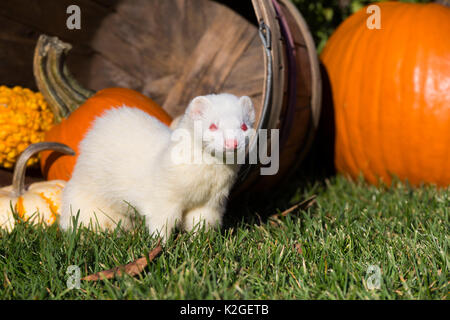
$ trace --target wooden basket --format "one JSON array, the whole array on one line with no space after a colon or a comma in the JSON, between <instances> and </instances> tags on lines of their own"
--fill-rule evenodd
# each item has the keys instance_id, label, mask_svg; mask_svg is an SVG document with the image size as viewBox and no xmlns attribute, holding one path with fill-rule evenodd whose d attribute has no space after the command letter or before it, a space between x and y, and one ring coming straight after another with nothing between
<instances>
[{"instance_id":1,"label":"wooden basket","mask_svg":"<svg viewBox=\"0 0 450 320\"><path fill-rule=\"evenodd\" d=\"M244 166L234 192L266 190L282 180L298 165L308 149L316 130L320 113L321 86L319 68L315 47L307 26L301 15L289 0L254 0L246 2L195 0L19 0L9 1L0 1L1 24L0 29L0 83L11 86L19 85L36 89L33 74L33 57L34 47L40 34L50 35L72 44L73 48L68 59L69 68L80 83L93 90L116 86L132 88L146 94L161 105L174 117L182 113L190 100L195 96L216 92L226 92L251 96L257 111L257 127L261 129L279 129L280 164L278 174L271 176L261 176L257 165ZM81 30L70 30L66 27L67 7L74 4L81 8Z\"/></svg>"}]
</instances>

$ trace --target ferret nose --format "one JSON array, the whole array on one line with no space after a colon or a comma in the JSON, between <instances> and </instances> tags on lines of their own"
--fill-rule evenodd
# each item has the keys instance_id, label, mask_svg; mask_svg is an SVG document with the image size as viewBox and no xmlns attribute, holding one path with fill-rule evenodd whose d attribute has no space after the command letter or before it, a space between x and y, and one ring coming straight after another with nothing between
<instances>
[{"instance_id":1,"label":"ferret nose","mask_svg":"<svg viewBox=\"0 0 450 320\"><path fill-rule=\"evenodd\" d=\"M236 149L238 144L237 139L226 139L225 141L225 145L226 149Z\"/></svg>"}]
</instances>

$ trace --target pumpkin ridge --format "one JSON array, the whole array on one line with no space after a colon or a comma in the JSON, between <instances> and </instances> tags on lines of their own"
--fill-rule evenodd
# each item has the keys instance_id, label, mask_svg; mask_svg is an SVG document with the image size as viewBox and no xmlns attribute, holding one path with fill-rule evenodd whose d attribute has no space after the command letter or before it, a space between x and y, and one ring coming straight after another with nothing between
<instances>
[{"instance_id":1,"label":"pumpkin ridge","mask_svg":"<svg viewBox=\"0 0 450 320\"><path fill-rule=\"evenodd\" d=\"M385 38L381 40L382 43L386 42L389 44L384 46L383 54L380 54L383 58L381 77L380 80L380 89L385 95L379 98L383 100L380 109L381 120L379 123L380 127L379 130L382 134L381 143L381 151L379 156L383 159L386 174L384 177L380 175L383 182L389 185L395 175L403 177L401 164L404 163L403 156L401 150L402 141L400 133L404 125L397 121L395 116L401 106L398 102L399 99L397 90L392 96L385 93L392 93L391 89L396 90L391 87L391 76L388 71L394 69L398 68L397 65L393 66L383 61L389 61L392 50L396 50L396 43L395 39L396 25L392 24L391 21L397 21L403 17L403 8L393 5L387 18L384 14L384 24L387 25ZM394 48L390 45L393 41ZM397 81L395 78L393 81Z\"/></svg>"},{"instance_id":2,"label":"pumpkin ridge","mask_svg":"<svg viewBox=\"0 0 450 320\"><path fill-rule=\"evenodd\" d=\"M48 205L50 209L51 213L51 217L46 221L48 224L52 224L56 221L58 214L57 215L58 210L58 206L49 198L44 195L44 192L40 192L39 194L41 197Z\"/></svg>"},{"instance_id":3,"label":"pumpkin ridge","mask_svg":"<svg viewBox=\"0 0 450 320\"><path fill-rule=\"evenodd\" d=\"M350 147L350 141L356 134L354 133L358 130L352 130L352 128L348 126L343 126L342 135L346 137L345 140L349 141L347 149L347 154L346 161L354 177L357 177L359 174L356 163L358 163L358 159L360 160L358 155L359 151ZM364 34L364 27L360 27L356 32L356 36L352 38L347 46L349 54L344 57L346 66L351 66L354 60L355 52L354 48L357 46L360 39ZM341 98L344 106L341 110L345 122L347 122L354 116L353 109L349 110L349 106L353 101L347 97L352 97L352 92L350 92L349 88L345 88ZM359 140L356 144L356 147L360 145ZM358 110L358 107L354 109Z\"/></svg>"},{"instance_id":4,"label":"pumpkin ridge","mask_svg":"<svg viewBox=\"0 0 450 320\"><path fill-rule=\"evenodd\" d=\"M24 215L26 215L26 211L23 204L23 197L21 196L19 197L18 198L15 207L15 209L19 217L25 221L29 218Z\"/></svg>"},{"instance_id":5,"label":"pumpkin ridge","mask_svg":"<svg viewBox=\"0 0 450 320\"><path fill-rule=\"evenodd\" d=\"M420 75L419 79L420 83L420 92L418 95L419 98L415 101L412 110L417 113L417 117L422 121L413 121L412 124L414 127L415 132L421 132L420 138L417 134L412 136L416 138L416 156L413 162L417 163L417 171L412 175L418 178L413 183L417 184L427 179L423 174L424 171L429 171L431 176L436 176L437 167L433 166L427 169L423 167L424 160L432 161L429 155L422 151L423 150L422 146L425 144L434 149L436 145L434 135L435 137L434 131L439 128L431 127L427 124L429 116L423 107L425 103L427 81L425 77L428 69L430 71L430 50L428 49L424 50L422 43L417 43L415 48L416 55L414 56L416 65L417 65L415 72L420 71ZM416 36L428 42L434 42L429 32L432 27L427 20L427 24L421 23L419 26ZM416 15L422 14L428 10L427 6L424 6L418 9ZM412 88L414 90L415 83L413 82L409 84ZM421 35L426 30L426 34ZM419 19L416 19L420 22L423 22Z\"/></svg>"},{"instance_id":6,"label":"pumpkin ridge","mask_svg":"<svg viewBox=\"0 0 450 320\"><path fill-rule=\"evenodd\" d=\"M434 55L440 55L446 52L447 62L444 66L446 72L440 74L445 74L441 80L441 83L447 84L446 88L440 89L448 94L443 97L439 97L439 115L435 115L440 118L440 123L444 123L442 128L444 134L439 135L437 139L434 139L434 143L438 143L442 146L443 152L442 163L437 165L436 168L441 168L440 172L436 172L436 180L439 185L444 185L450 181L450 170L447 169L450 167L450 152L448 146L450 146L450 134L445 135L445 129L450 127L450 115L444 111L446 107L450 109L450 41L436 37L435 42L440 45ZM450 6L446 7L448 10L440 10L441 8L439 4L433 4L433 6L429 6L428 10L435 12L436 15L441 15L443 18L438 21L445 21L434 28L443 28L447 30L444 34L450 35ZM442 116L447 119L443 121ZM435 68L432 64L431 69ZM444 140L440 140L443 136Z\"/></svg>"},{"instance_id":7,"label":"pumpkin ridge","mask_svg":"<svg viewBox=\"0 0 450 320\"><path fill-rule=\"evenodd\" d=\"M401 104L402 109L401 112L404 116L406 121L404 122L411 124L411 128L402 128L402 132L404 143L410 145L410 148L416 149L420 145L420 141L417 141L415 135L408 135L408 132L422 132L421 123L415 120L415 118L423 119L423 113L420 107L423 101L418 101L418 99L413 99L410 95L404 94L402 97L403 104ZM419 25L414 33L408 32L407 39L402 47L405 54L410 54L412 59L417 60L417 55L421 53L416 51L420 48L420 44L415 43L414 38L420 38L421 26ZM420 168L418 168L418 163L420 163L418 156L409 156L404 163L408 165L405 166L405 177L409 177L420 176ZM415 23L420 20L418 16L422 8L416 7L410 7L405 15L408 18L405 25ZM412 85L409 81L403 81L401 84L401 93L409 91L407 87ZM401 73L401 79L409 79L407 72L409 72L409 68L402 66ZM417 183L417 181L410 181L413 183ZM419 66L419 70L421 70L422 66ZM410 103L411 108L407 108Z\"/></svg>"},{"instance_id":8,"label":"pumpkin ridge","mask_svg":"<svg viewBox=\"0 0 450 320\"><path fill-rule=\"evenodd\" d=\"M367 118L367 113L365 109L368 107L362 100L362 94L357 94L353 102L355 106L354 111L355 109L354 117L356 120L357 125L355 127L354 134L357 146L360 146L359 154L360 152L359 160L356 159L357 162L362 163L362 171L367 173L367 180L376 182L377 178L375 173L371 169L372 162L370 155L370 150L366 152L366 148L372 148L371 144L367 143L368 138L366 134L367 130L365 127L366 124L364 120ZM355 80L350 82L357 84L357 88L358 92L364 92L365 83L364 79L366 76L367 65L371 64L371 55L367 55L362 59L358 59L352 60L354 63L351 74L355 74ZM359 44L357 50L361 50L365 52L372 39L372 35L381 30L372 30L370 34L366 34L365 30L365 26L362 26L359 34L355 35L356 42ZM359 71L359 76L357 77L355 70ZM355 173L359 176L362 172L360 171ZM366 6L362 11L366 12ZM348 88L347 91L351 91ZM373 102L371 99L371 105Z\"/></svg>"},{"instance_id":9,"label":"pumpkin ridge","mask_svg":"<svg viewBox=\"0 0 450 320\"><path fill-rule=\"evenodd\" d=\"M407 93L407 87L409 83L403 79L410 79L407 75L409 60L413 58L412 55L415 51L410 49L410 46L415 46L414 37L417 37L417 32L411 32L403 33L392 24L393 33L392 35L393 39L389 39L389 43L394 42L396 45L396 52L404 59L399 59L400 64L398 68L399 80L398 100L396 104L399 110L398 111L402 116L402 121L397 130L398 134L398 139L395 147L399 150L405 145L412 150L416 148L409 133L415 131L410 127L405 127L405 123L414 126L414 121L412 121L414 116L414 108L409 107L415 102L409 100L412 98ZM396 25L410 25L416 21L416 16L420 10L421 6L407 5L402 11L400 7L396 8L399 16L395 18L394 13L391 19L396 21ZM399 151L398 166L395 170L400 179L404 180L407 177L413 177L412 163L418 158L410 154L406 154Z\"/></svg>"},{"instance_id":10,"label":"pumpkin ridge","mask_svg":"<svg viewBox=\"0 0 450 320\"><path fill-rule=\"evenodd\" d=\"M366 145L372 149L368 152L371 166L368 170L373 172L377 179L382 179L389 175L385 169L385 162L382 150L382 139L381 135L382 131L380 127L383 109L383 104L382 97L380 96L382 81L381 81L384 70L381 68L375 68L373 70L366 68L364 77L372 77L373 80L370 84L368 90L371 91L372 97L372 101L371 101L373 108L368 108L369 115L366 115L370 118L368 131L371 141ZM385 52L381 52L377 55L374 51L368 53L370 59L367 60L373 65L381 65L385 58L386 52L385 48ZM378 30L379 34L366 43L371 44L371 40L374 42L376 47L384 48L380 44L380 37L382 36L381 32L385 33L387 31L383 27L384 18L381 23L381 30ZM377 183L380 181L376 180L371 183Z\"/></svg>"}]
</instances>

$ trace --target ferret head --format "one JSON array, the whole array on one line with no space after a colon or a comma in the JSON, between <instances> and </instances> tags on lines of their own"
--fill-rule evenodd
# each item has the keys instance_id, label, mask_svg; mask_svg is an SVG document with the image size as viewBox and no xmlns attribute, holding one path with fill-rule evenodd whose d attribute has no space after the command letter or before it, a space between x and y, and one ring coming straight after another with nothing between
<instances>
[{"instance_id":1,"label":"ferret head","mask_svg":"<svg viewBox=\"0 0 450 320\"><path fill-rule=\"evenodd\" d=\"M252 129L255 119L255 111L251 99L247 96L238 97L231 94L224 93L222 94L214 94L203 96L199 96L193 99L186 110L186 116L194 127L201 127L202 137L196 137L201 139L203 148L216 155L232 151L240 151L244 150L253 130Z\"/></svg>"}]
</instances>

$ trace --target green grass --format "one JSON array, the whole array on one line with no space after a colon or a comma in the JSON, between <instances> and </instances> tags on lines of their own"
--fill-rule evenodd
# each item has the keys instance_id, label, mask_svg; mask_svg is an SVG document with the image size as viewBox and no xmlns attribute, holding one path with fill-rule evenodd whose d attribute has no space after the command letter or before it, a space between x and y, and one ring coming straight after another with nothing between
<instances>
[{"instance_id":1,"label":"green grass","mask_svg":"<svg viewBox=\"0 0 450 320\"><path fill-rule=\"evenodd\" d=\"M81 282L81 289L67 290L67 266L78 265L83 275L130 262L148 252L157 243L147 233L142 225L133 232L124 234L120 232L96 234L86 229L79 229L72 233L60 232L56 226L45 228L22 223L10 234L0 232L0 299L447 299L448 295L450 189L438 190L431 187L412 189L402 184L389 188L374 188L361 182L352 183L339 176L323 182L295 188L282 197L275 197L263 206L243 204L244 217L239 213L229 215L225 226L219 231L203 232L196 236L180 233L172 238L160 256L156 258L142 274L134 278L128 276L110 281L91 283ZM267 219L268 215L288 209L292 204L313 194L317 195L316 203L305 211L297 210L278 220ZM381 288L373 290L367 290L367 270L370 264L381 268Z\"/></svg>"}]
</instances>

